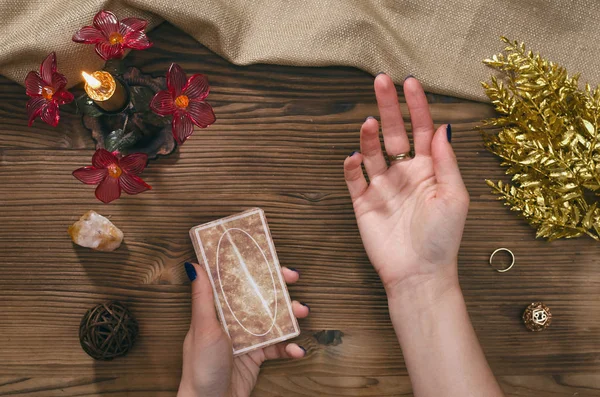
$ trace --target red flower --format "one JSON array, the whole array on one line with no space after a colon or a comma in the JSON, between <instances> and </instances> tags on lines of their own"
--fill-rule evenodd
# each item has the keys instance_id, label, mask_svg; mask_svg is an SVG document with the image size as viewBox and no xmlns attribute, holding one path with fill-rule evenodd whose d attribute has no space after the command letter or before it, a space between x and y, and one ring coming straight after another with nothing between
<instances>
[{"instance_id":1,"label":"red flower","mask_svg":"<svg viewBox=\"0 0 600 397\"><path fill-rule=\"evenodd\" d=\"M105 60L122 57L124 52L124 48L129 48L139 50L147 49L152 46L144 31L147 25L147 21L136 18L126 18L120 21L117 18L112 12L103 10L96 14L93 21L93 26L85 26L73 35L72 40L79 43L91 44L95 44L96 52Z\"/></svg>"},{"instance_id":2,"label":"red flower","mask_svg":"<svg viewBox=\"0 0 600 397\"><path fill-rule=\"evenodd\" d=\"M33 71L29 72L25 79L26 94L31 97L27 104L27 110L29 118L28 126L31 126L35 118L40 116L43 121L55 127L57 126L60 117L59 112L59 105L70 103L74 98L73 94L65 90L67 80L64 75L57 72L56 59L56 55L52 51L41 64L39 73Z\"/></svg>"},{"instance_id":3,"label":"red flower","mask_svg":"<svg viewBox=\"0 0 600 397\"><path fill-rule=\"evenodd\" d=\"M204 128L214 123L216 119L212 107L203 100L209 95L209 85L206 76L199 74L194 74L188 80L185 73L179 65L172 63L167 74L167 90L159 91L153 98L150 105L151 109L160 116L173 115L172 124L172 129L173 135L178 144L183 144L188 137L192 135L194 128L194 124L199 127Z\"/></svg>"},{"instance_id":4,"label":"red flower","mask_svg":"<svg viewBox=\"0 0 600 397\"><path fill-rule=\"evenodd\" d=\"M145 169L148 159L147 153L134 153L121 158L118 157L118 152L110 152L104 149L98 149L93 156L92 161L92 166L83 167L78 169L73 172L73 176L85 184L94 185L98 184L95 193L96 197L104 203L108 203L120 197L122 190L131 195L135 195L152 188L147 184L138 176Z\"/></svg>"}]
</instances>

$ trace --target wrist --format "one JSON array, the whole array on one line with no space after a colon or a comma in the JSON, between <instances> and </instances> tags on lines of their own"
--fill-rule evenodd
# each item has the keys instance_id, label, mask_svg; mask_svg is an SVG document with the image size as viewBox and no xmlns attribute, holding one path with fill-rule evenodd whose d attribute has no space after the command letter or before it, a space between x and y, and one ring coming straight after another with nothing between
<instances>
[{"instance_id":1,"label":"wrist","mask_svg":"<svg viewBox=\"0 0 600 397\"><path fill-rule=\"evenodd\" d=\"M195 391L193 387L182 379L180 382L179 389L178 387L177 397L195 397L199 396L204 395L204 393ZM238 397L230 390L229 390L221 397Z\"/></svg>"},{"instance_id":2,"label":"wrist","mask_svg":"<svg viewBox=\"0 0 600 397\"><path fill-rule=\"evenodd\" d=\"M438 304L443 301L446 296L453 295L457 293L462 294L456 272L448 274L424 275L416 275L402 280L398 282L385 285L386 292L390 308L395 307L403 307L412 310L425 310ZM456 265L449 268L456 269Z\"/></svg>"}]
</instances>

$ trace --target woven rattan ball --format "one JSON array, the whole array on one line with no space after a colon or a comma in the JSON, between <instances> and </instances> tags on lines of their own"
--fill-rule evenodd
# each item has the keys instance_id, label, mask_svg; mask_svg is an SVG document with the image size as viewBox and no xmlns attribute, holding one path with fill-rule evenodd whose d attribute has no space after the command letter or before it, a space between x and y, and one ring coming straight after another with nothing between
<instances>
[{"instance_id":1,"label":"woven rattan ball","mask_svg":"<svg viewBox=\"0 0 600 397\"><path fill-rule=\"evenodd\" d=\"M131 313L121 302L115 301L111 301L96 306L86 312L81 321L79 332L80 342L84 351L93 358L97 360L111 360L117 357L124 356L133 346L137 337L138 331L138 323Z\"/></svg>"}]
</instances>

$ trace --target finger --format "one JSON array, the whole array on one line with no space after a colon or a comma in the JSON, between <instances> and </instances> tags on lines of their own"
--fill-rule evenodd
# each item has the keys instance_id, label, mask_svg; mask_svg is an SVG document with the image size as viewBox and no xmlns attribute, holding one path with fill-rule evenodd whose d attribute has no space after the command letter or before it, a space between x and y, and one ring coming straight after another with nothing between
<instances>
[{"instance_id":1,"label":"finger","mask_svg":"<svg viewBox=\"0 0 600 397\"><path fill-rule=\"evenodd\" d=\"M207 274L199 265L186 262L185 267L186 272L191 282L192 290L191 299L192 297L192 313L191 326L198 330L213 330L217 327L220 327L216 314L212 287Z\"/></svg>"},{"instance_id":2,"label":"finger","mask_svg":"<svg viewBox=\"0 0 600 397\"><path fill-rule=\"evenodd\" d=\"M403 121L398 99L398 94L391 78L385 74L380 74L375 78L374 87L380 115L385 149L388 154L396 155L398 154L410 152L410 145Z\"/></svg>"},{"instance_id":3,"label":"finger","mask_svg":"<svg viewBox=\"0 0 600 397\"><path fill-rule=\"evenodd\" d=\"M309 315L310 311L310 307L308 305L294 300L292 303L292 310L296 318L305 318Z\"/></svg>"},{"instance_id":4,"label":"finger","mask_svg":"<svg viewBox=\"0 0 600 397\"><path fill-rule=\"evenodd\" d=\"M300 346L295 343L290 343L285 346L285 350L287 354L290 358L302 358L306 356L307 352L304 348Z\"/></svg>"},{"instance_id":5,"label":"finger","mask_svg":"<svg viewBox=\"0 0 600 397\"><path fill-rule=\"evenodd\" d=\"M430 155L431 151L431 143L434 131L434 127L426 97L420 82L415 77L409 77L404 83L404 93L409 110L411 119L414 146L416 155Z\"/></svg>"},{"instance_id":6,"label":"finger","mask_svg":"<svg viewBox=\"0 0 600 397\"><path fill-rule=\"evenodd\" d=\"M361 128L360 135L360 141L361 153L363 157L363 162L369 178L371 179L383 173L387 170L387 165L383 155L379 138L379 124L375 118L370 117L366 119Z\"/></svg>"},{"instance_id":7,"label":"finger","mask_svg":"<svg viewBox=\"0 0 600 397\"><path fill-rule=\"evenodd\" d=\"M362 154L354 152L344 160L344 176L352 201L359 197L367 190L368 186L361 166L362 162Z\"/></svg>"},{"instance_id":8,"label":"finger","mask_svg":"<svg viewBox=\"0 0 600 397\"><path fill-rule=\"evenodd\" d=\"M295 343L283 343L276 344L264 348L265 359L269 360L287 358L303 358L306 354L306 350L297 344Z\"/></svg>"},{"instance_id":9,"label":"finger","mask_svg":"<svg viewBox=\"0 0 600 397\"><path fill-rule=\"evenodd\" d=\"M294 268L282 267L282 272L284 279L287 284L292 284L296 283L299 279L300 275L298 271Z\"/></svg>"},{"instance_id":10,"label":"finger","mask_svg":"<svg viewBox=\"0 0 600 397\"><path fill-rule=\"evenodd\" d=\"M465 189L464 184L450 140L451 136L451 126L447 124L439 127L434 136L431 149L434 169L438 187L443 194L449 193L451 194L460 190Z\"/></svg>"}]
</instances>

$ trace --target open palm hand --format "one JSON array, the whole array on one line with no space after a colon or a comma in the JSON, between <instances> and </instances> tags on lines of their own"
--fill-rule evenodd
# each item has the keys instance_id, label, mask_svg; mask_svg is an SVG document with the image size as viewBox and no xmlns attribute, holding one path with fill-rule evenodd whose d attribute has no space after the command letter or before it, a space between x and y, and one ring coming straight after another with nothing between
<instances>
[{"instance_id":1,"label":"open palm hand","mask_svg":"<svg viewBox=\"0 0 600 397\"><path fill-rule=\"evenodd\" d=\"M432 277L456 277L456 262L469 200L450 142L451 126L442 124L435 132L426 97L420 84L415 78L408 78L404 84L404 91L411 118L415 156L386 163L379 139L379 124L375 118L370 117L363 123L360 134L361 153L354 153L344 161L345 177L353 203L358 225L367 254L389 292L406 280L425 279ZM374 85L380 114L385 148L388 155L410 154L410 145L399 107L396 90L389 76L381 74L376 77ZM365 178L360 164L364 164L370 183Z\"/></svg>"}]
</instances>

